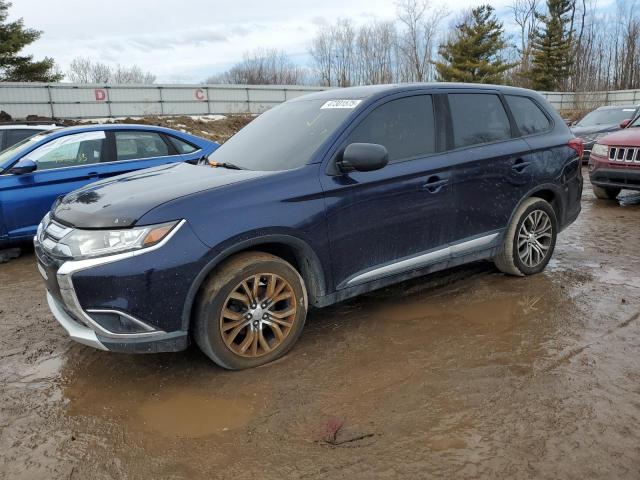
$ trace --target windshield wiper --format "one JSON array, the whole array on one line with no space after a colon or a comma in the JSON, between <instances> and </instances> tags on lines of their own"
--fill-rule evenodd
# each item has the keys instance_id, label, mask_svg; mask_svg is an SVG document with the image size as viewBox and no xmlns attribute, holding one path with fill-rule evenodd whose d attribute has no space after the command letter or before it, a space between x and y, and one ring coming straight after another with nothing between
<instances>
[{"instance_id":1,"label":"windshield wiper","mask_svg":"<svg viewBox=\"0 0 640 480\"><path fill-rule=\"evenodd\" d=\"M217 167L230 169L237 170L243 170L243 168L232 163L224 162L209 162L209 166L213 167Z\"/></svg>"}]
</instances>

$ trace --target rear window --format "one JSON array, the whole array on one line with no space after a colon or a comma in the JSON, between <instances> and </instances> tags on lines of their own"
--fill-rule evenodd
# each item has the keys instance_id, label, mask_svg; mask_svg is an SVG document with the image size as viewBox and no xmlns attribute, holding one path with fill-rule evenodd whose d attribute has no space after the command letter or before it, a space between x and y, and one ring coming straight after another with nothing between
<instances>
[{"instance_id":1,"label":"rear window","mask_svg":"<svg viewBox=\"0 0 640 480\"><path fill-rule=\"evenodd\" d=\"M385 146L389 155L389 162L394 162L426 155L435 152L435 132L433 106L431 96L427 95L419 95L392 100L376 108L358 125L348 138L347 144L356 143L373 143Z\"/></svg>"},{"instance_id":2,"label":"rear window","mask_svg":"<svg viewBox=\"0 0 640 480\"><path fill-rule=\"evenodd\" d=\"M498 95L492 94L461 94L448 94L453 126L455 148L459 148L510 139L511 135L511 129L508 117Z\"/></svg>"},{"instance_id":3,"label":"rear window","mask_svg":"<svg viewBox=\"0 0 640 480\"><path fill-rule=\"evenodd\" d=\"M40 132L42 130L36 129L7 129L5 133L6 137L6 147L11 146L35 134Z\"/></svg>"},{"instance_id":4,"label":"rear window","mask_svg":"<svg viewBox=\"0 0 640 480\"><path fill-rule=\"evenodd\" d=\"M550 121L540 108L534 101L527 97L506 95L507 103L514 117L519 130L522 135L529 135L548 131L551 127Z\"/></svg>"}]
</instances>

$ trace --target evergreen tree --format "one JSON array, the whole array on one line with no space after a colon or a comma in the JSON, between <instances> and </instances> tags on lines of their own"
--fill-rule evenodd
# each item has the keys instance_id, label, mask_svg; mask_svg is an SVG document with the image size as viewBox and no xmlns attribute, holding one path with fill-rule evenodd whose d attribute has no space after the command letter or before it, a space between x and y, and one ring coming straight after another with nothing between
<instances>
[{"instance_id":1,"label":"evergreen tree","mask_svg":"<svg viewBox=\"0 0 640 480\"><path fill-rule=\"evenodd\" d=\"M515 66L506 62L500 55L507 45L504 35L503 25L494 14L494 8L489 5L483 5L471 10L470 15L463 22L456 26L457 30L455 36L439 47L439 52L443 60L435 63L439 80L478 83L502 83L505 71Z\"/></svg>"},{"instance_id":2,"label":"evergreen tree","mask_svg":"<svg viewBox=\"0 0 640 480\"><path fill-rule=\"evenodd\" d=\"M20 55L20 51L26 46L32 43L40 37L41 32L34 29L25 28L22 18L12 22L7 22L9 8L12 4L4 0L0 0L0 81L40 81L49 82L61 80L63 76L55 72L53 59L47 57L40 61L33 61L33 57L29 55Z\"/></svg>"},{"instance_id":3,"label":"evergreen tree","mask_svg":"<svg viewBox=\"0 0 640 480\"><path fill-rule=\"evenodd\" d=\"M537 90L551 91L560 89L568 77L572 66L571 49L571 40L572 34L570 30L572 5L572 0L547 0L547 15L536 13L536 17L540 20L541 26L534 34L532 45L533 49L532 66L528 76L532 82L532 87Z\"/></svg>"}]
</instances>

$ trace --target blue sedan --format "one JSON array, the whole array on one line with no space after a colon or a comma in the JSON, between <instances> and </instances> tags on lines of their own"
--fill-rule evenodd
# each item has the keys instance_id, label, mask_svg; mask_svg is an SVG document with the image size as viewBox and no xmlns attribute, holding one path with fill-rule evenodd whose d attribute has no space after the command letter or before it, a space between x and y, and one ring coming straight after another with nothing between
<instances>
[{"instance_id":1,"label":"blue sedan","mask_svg":"<svg viewBox=\"0 0 640 480\"><path fill-rule=\"evenodd\" d=\"M34 135L0 153L0 246L29 239L35 234L38 224L57 197L97 180L133 171L175 162L187 162L194 163L213 152L220 145L211 141L167 128L143 125L114 124L82 126L62 128Z\"/></svg>"}]
</instances>

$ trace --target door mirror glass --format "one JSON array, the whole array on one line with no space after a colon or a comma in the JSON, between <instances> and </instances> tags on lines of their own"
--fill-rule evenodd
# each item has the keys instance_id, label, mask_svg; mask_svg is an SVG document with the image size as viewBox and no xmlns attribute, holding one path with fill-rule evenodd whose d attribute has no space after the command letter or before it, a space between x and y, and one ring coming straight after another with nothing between
<instances>
[{"instance_id":1,"label":"door mirror glass","mask_svg":"<svg viewBox=\"0 0 640 480\"><path fill-rule=\"evenodd\" d=\"M620 128L623 129L627 127L631 122L631 119L624 119L619 125Z\"/></svg>"},{"instance_id":2,"label":"door mirror glass","mask_svg":"<svg viewBox=\"0 0 640 480\"><path fill-rule=\"evenodd\" d=\"M32 160L27 158L23 158L16 163L9 171L8 173L16 175L20 175L33 172L33 171L37 170L37 166L36 162Z\"/></svg>"},{"instance_id":3,"label":"door mirror glass","mask_svg":"<svg viewBox=\"0 0 640 480\"><path fill-rule=\"evenodd\" d=\"M388 163L389 157L387 150L384 146L378 144L366 143L352 143L346 147L341 160L337 163L341 172L346 173L354 170L364 172L377 170L382 168Z\"/></svg>"}]
</instances>

